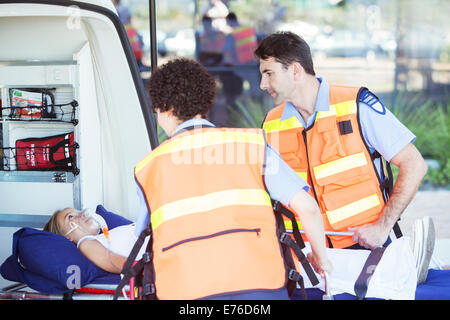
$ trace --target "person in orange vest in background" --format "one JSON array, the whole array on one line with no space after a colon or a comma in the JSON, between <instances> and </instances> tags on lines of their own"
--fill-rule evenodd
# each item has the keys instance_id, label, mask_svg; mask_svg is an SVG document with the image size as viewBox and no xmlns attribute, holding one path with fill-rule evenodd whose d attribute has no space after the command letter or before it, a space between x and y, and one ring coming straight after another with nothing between
<instances>
[{"instance_id":1,"label":"person in orange vest in background","mask_svg":"<svg viewBox=\"0 0 450 320\"><path fill-rule=\"evenodd\" d=\"M158 122L170 138L155 149L135 167L135 176L141 201L141 207L136 225L137 236L143 230L151 229L150 252L145 287L149 289L142 294L150 298L169 299L287 299L293 291L299 274L292 265L291 250L282 244L283 233L284 225L282 218L274 213L271 200L276 199L297 211L312 248L312 254L308 258L320 275L333 270L327 257L322 220L316 202L307 192L309 188L266 142L262 129L217 128L205 118L213 105L215 94L215 81L203 66L193 60L180 58L168 62L153 72L149 82L149 93L152 107L157 115ZM307 262L303 270L310 268Z\"/></svg>"},{"instance_id":2,"label":"person in orange vest in background","mask_svg":"<svg viewBox=\"0 0 450 320\"><path fill-rule=\"evenodd\" d=\"M250 96L257 96L259 79L259 74L257 70L257 64L253 54L254 49L257 47L257 40L255 31L253 27L240 25L235 13L230 12L226 18L230 31L226 38L223 51L224 58L222 63L226 66L235 67L220 76L226 97L226 102L234 111L241 112L236 103L237 98L243 93L243 85L245 79L250 83ZM243 65L255 67L238 68Z\"/></svg>"},{"instance_id":3,"label":"person in orange vest in background","mask_svg":"<svg viewBox=\"0 0 450 320\"><path fill-rule=\"evenodd\" d=\"M128 38L135 58L140 71L148 71L151 69L142 63L143 51L143 42L141 37L138 32L133 26L131 22L131 15L128 7L119 0L115 0L113 1L118 14L119 18L124 26Z\"/></svg>"},{"instance_id":4,"label":"person in orange vest in background","mask_svg":"<svg viewBox=\"0 0 450 320\"><path fill-rule=\"evenodd\" d=\"M256 33L253 27L249 26L241 25L240 24L235 13L231 12L226 17L227 24L230 28L230 32L226 40L224 50L224 64L229 65L252 64L256 64L253 53L258 44L257 42Z\"/></svg>"},{"instance_id":5,"label":"person in orange vest in background","mask_svg":"<svg viewBox=\"0 0 450 320\"><path fill-rule=\"evenodd\" d=\"M326 231L353 232L351 237L338 235L328 236L329 247L338 248L364 248L373 249L390 243L389 233L394 228L397 237L401 236L397 221L414 196L427 170L427 166L421 154L413 144L415 137L382 103L375 95L365 88L329 84L322 78L315 76L311 54L308 44L299 36L291 32L277 32L263 39L254 53L260 62L261 81L260 87L271 95L277 106L268 112L263 125L269 141L280 153L283 158L311 187L310 191L320 205ZM399 168L398 178L394 185L389 173L385 175L382 157Z\"/></svg>"},{"instance_id":6,"label":"person in orange vest in background","mask_svg":"<svg viewBox=\"0 0 450 320\"><path fill-rule=\"evenodd\" d=\"M142 49L142 45L141 40L137 31L130 23L124 25L125 29L131 45L132 50L137 62L140 62L142 58L143 54Z\"/></svg>"},{"instance_id":7,"label":"person in orange vest in background","mask_svg":"<svg viewBox=\"0 0 450 320\"><path fill-rule=\"evenodd\" d=\"M226 35L222 32L214 28L212 24L212 20L209 16L205 15L202 19L203 30L198 37L197 60L201 63L206 66L212 66L217 65L221 63L223 58L223 49Z\"/></svg>"},{"instance_id":8,"label":"person in orange vest in background","mask_svg":"<svg viewBox=\"0 0 450 320\"><path fill-rule=\"evenodd\" d=\"M227 16L227 23L231 30L225 43L224 54L224 64L227 65L252 64L256 64L253 54L253 52L258 45L256 38L256 33L254 28L250 26L244 26L239 23L235 13L231 11Z\"/></svg>"}]
</instances>

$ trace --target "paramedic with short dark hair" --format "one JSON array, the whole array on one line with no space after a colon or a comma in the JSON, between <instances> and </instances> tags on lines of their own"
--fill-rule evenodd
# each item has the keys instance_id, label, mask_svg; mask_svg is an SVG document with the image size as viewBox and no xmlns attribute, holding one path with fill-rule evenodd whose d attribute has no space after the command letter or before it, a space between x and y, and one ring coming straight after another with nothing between
<instances>
[{"instance_id":1,"label":"paramedic with short dark hair","mask_svg":"<svg viewBox=\"0 0 450 320\"><path fill-rule=\"evenodd\" d=\"M310 194L315 197L321 210L326 231L354 231L352 237L328 236L328 246L336 248L375 248L389 243L389 234L414 196L427 170L426 164L420 153L413 144L415 137L381 102L375 95L365 88L330 84L315 74L309 45L300 37L290 32L280 32L270 35L261 41L254 54L260 61L261 80L260 87L271 95L277 106L268 112L263 125L270 144L279 151L283 159L311 185ZM384 176L381 157L398 167L400 172L394 187Z\"/></svg>"},{"instance_id":2,"label":"paramedic with short dark hair","mask_svg":"<svg viewBox=\"0 0 450 320\"><path fill-rule=\"evenodd\" d=\"M332 266L327 257L322 219L317 204L307 192L309 188L306 183L285 164L276 151L267 145L262 129L217 128L205 118L214 104L215 82L211 75L196 60L178 59L169 62L154 71L149 82L149 91L152 104L160 125L170 138L155 149L135 167L135 176L141 192L141 208L136 227L137 236L148 224L152 230L153 267L156 297L162 299L289 299L288 282L295 269L289 269L290 249L282 251L277 230L283 223L277 225L270 198L275 199L292 208L297 212L312 247L312 254L309 258L317 273L331 272Z\"/></svg>"}]
</instances>

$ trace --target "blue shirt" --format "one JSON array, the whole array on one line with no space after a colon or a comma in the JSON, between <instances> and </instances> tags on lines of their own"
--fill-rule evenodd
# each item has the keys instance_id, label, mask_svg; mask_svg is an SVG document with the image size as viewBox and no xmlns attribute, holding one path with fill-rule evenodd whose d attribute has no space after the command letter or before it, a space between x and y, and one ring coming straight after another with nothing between
<instances>
[{"instance_id":1,"label":"blue shirt","mask_svg":"<svg viewBox=\"0 0 450 320\"><path fill-rule=\"evenodd\" d=\"M377 151L388 161L389 161L408 144L416 139L415 135L405 126L373 95L368 92L362 92L359 104L359 115L362 134L371 154ZM330 106L329 97L329 85L323 78L318 78L320 85L316 101L315 112L308 118L306 124L298 111L292 103L287 102L280 120L285 120L295 116L306 129L314 123L318 111L328 111ZM380 173L379 161L374 161L378 171Z\"/></svg>"},{"instance_id":2,"label":"blue shirt","mask_svg":"<svg viewBox=\"0 0 450 320\"><path fill-rule=\"evenodd\" d=\"M266 187L271 198L280 202L287 206L295 194L301 190L309 191L309 185L286 164L282 159L279 153L269 145L267 145L266 152L266 160L263 174ZM140 210L137 218L135 232L136 236L140 236L139 235L149 222L149 214L147 205L141 189L138 186L138 194L140 201ZM212 123L205 119L191 119L184 122L177 127L175 134L188 127L204 125L210 126L214 126Z\"/></svg>"}]
</instances>

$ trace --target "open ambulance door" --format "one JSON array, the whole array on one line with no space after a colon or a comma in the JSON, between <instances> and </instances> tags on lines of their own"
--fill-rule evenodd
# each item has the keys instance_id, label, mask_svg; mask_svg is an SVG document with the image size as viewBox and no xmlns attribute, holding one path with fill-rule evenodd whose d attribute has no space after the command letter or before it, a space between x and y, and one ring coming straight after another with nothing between
<instances>
[{"instance_id":1,"label":"open ambulance door","mask_svg":"<svg viewBox=\"0 0 450 320\"><path fill-rule=\"evenodd\" d=\"M43 227L55 210L67 207L84 208L94 208L101 203L107 210L121 215L135 221L139 205L134 177L134 166L157 145L156 123L124 28L120 21L110 0L92 0L81 2L64 0L52 1L10 1L0 0L0 92L1 106L0 133L0 227ZM59 156L72 159L46 167L36 161L39 156L46 162L49 148L60 152ZM74 140L56 147L49 137L72 134ZM51 142L50 147L38 149L36 141ZM25 108L33 99L38 100L31 108Z\"/></svg>"}]
</instances>

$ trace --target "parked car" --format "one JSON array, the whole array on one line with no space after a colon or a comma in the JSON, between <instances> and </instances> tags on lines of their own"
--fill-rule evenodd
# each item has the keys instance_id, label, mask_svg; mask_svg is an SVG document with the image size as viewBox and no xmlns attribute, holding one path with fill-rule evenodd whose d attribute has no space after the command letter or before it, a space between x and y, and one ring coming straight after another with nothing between
<instances>
[{"instance_id":1,"label":"parked car","mask_svg":"<svg viewBox=\"0 0 450 320\"><path fill-rule=\"evenodd\" d=\"M195 54L195 34L193 29L189 28L190 29L182 29L173 31L168 33L165 39L164 43L167 54L174 54L178 56L193 57Z\"/></svg>"},{"instance_id":2,"label":"parked car","mask_svg":"<svg viewBox=\"0 0 450 320\"><path fill-rule=\"evenodd\" d=\"M157 45L157 50L159 55L163 57L167 56L167 50L165 45L165 41L167 37L167 35L164 31L158 30L156 31ZM149 52L150 50L150 43L151 39L149 30L139 30L140 35L141 33L143 44L143 51L145 52Z\"/></svg>"},{"instance_id":3,"label":"parked car","mask_svg":"<svg viewBox=\"0 0 450 320\"><path fill-rule=\"evenodd\" d=\"M319 35L311 44L311 51L314 56L327 57L365 57L369 58L375 56L379 50L378 46L370 41L369 36L364 32L356 32L349 30L334 30L331 34L327 35L323 34Z\"/></svg>"}]
</instances>

